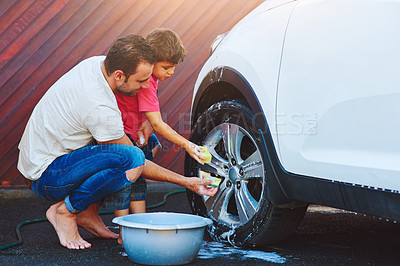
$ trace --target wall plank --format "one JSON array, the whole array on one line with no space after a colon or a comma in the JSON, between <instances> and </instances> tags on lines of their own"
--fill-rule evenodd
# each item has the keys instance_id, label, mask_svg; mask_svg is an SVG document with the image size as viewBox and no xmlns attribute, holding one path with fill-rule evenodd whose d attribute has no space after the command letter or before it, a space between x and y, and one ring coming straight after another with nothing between
<instances>
[{"instance_id":1,"label":"wall plank","mask_svg":"<svg viewBox=\"0 0 400 266\"><path fill-rule=\"evenodd\" d=\"M24 187L23 178L16 168L19 141L33 108L50 86L61 76L81 60L94 55L105 54L115 39L121 36L132 33L144 36L155 27L167 27L176 31L180 36L188 52L187 58L178 66L172 79L160 83L159 93L160 105L164 118L174 129L185 137L189 137L189 113L193 87L198 73L208 54L208 48L214 38L219 34L227 31L240 19L262 2L262 0L251 0L244 2L240 0L151 0L90 0L86 1L74 0L7 0L0 3L0 184L0 188ZM183 173L184 150L160 138L165 147L157 157L156 162L174 171Z\"/></svg>"}]
</instances>

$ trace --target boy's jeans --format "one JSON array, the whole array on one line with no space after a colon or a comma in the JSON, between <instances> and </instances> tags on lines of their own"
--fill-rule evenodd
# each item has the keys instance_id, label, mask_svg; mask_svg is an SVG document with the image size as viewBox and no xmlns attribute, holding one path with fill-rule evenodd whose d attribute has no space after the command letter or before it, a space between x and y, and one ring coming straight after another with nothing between
<instances>
[{"instance_id":1,"label":"boy's jeans","mask_svg":"<svg viewBox=\"0 0 400 266\"><path fill-rule=\"evenodd\" d=\"M109 210L120 210L129 209L130 203L132 201L143 201L146 199L146 195L147 185L146 181L143 177L139 177L136 182L121 189L103 198L102 207ZM147 145L141 148L144 154L146 159L152 161L154 160L153 150L156 146L161 145L157 138L155 134L149 137ZM135 145L135 142L128 133L127 135Z\"/></svg>"},{"instance_id":2,"label":"boy's jeans","mask_svg":"<svg viewBox=\"0 0 400 266\"><path fill-rule=\"evenodd\" d=\"M44 199L57 202L65 199L65 203L68 210L73 213L77 214L86 209L92 204L100 200L105 196L114 192L132 183L126 176L126 171L142 165L146 162L143 152L138 148L134 146L122 145L89 145L57 158L52 162L38 180L32 182L32 190L35 194Z\"/></svg>"}]
</instances>

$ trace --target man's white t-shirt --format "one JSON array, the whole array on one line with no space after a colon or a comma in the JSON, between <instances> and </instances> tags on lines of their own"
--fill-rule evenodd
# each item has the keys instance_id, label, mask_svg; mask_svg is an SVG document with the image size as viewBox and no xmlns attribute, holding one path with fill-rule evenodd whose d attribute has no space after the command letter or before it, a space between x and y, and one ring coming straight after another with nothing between
<instances>
[{"instance_id":1,"label":"man's white t-shirt","mask_svg":"<svg viewBox=\"0 0 400 266\"><path fill-rule=\"evenodd\" d=\"M95 139L102 142L120 138L124 135L122 118L114 95L101 71L101 66L106 56L96 56L83 61L73 68L59 79L45 94L36 106L28 122L18 147L20 151L17 169L28 179L37 180L46 169L56 158L87 145Z\"/></svg>"}]
</instances>

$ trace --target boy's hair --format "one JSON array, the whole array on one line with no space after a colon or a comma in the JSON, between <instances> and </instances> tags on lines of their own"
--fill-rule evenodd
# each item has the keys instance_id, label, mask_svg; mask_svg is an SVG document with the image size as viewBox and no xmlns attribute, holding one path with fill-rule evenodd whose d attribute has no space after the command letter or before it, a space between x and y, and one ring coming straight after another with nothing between
<instances>
[{"instance_id":1,"label":"boy's hair","mask_svg":"<svg viewBox=\"0 0 400 266\"><path fill-rule=\"evenodd\" d=\"M121 37L116 40L111 47L108 52L104 63L107 75L112 75L110 74L117 70L122 70L127 78L131 75L135 73L138 65L143 62L146 62L150 64L155 64L155 58L151 46L147 43L145 39L139 35L135 35L131 34L124 37Z\"/></svg>"},{"instance_id":2,"label":"boy's hair","mask_svg":"<svg viewBox=\"0 0 400 266\"><path fill-rule=\"evenodd\" d=\"M173 30L165 28L156 28L147 35L146 40L152 48L155 56L156 62L168 62L173 64L177 64L182 62L186 56L186 50L181 40L177 34Z\"/></svg>"}]
</instances>

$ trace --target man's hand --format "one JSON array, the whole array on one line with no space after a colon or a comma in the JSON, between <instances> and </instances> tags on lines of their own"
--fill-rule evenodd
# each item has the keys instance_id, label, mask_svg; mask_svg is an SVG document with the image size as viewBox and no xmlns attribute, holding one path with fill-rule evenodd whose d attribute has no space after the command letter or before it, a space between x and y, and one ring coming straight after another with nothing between
<instances>
[{"instance_id":1,"label":"man's hand","mask_svg":"<svg viewBox=\"0 0 400 266\"><path fill-rule=\"evenodd\" d=\"M145 164L143 169L142 176L146 178L158 181L167 182L171 182L184 187L200 195L214 196L218 189L219 188L213 187L206 187L212 184L212 179L202 179L198 177L186 177L171 171L156 164L148 160L145 160Z\"/></svg>"},{"instance_id":2,"label":"man's hand","mask_svg":"<svg viewBox=\"0 0 400 266\"><path fill-rule=\"evenodd\" d=\"M147 120L145 120L141 125L139 129L136 143L138 147L142 147L146 145L149 138L153 133L153 129L149 121Z\"/></svg>"},{"instance_id":3,"label":"man's hand","mask_svg":"<svg viewBox=\"0 0 400 266\"><path fill-rule=\"evenodd\" d=\"M207 186L212 184L212 180L207 180L201 179L197 177L192 177L188 179L189 184L185 187L192 191L200 195L213 196L215 195L218 189L217 187L209 187Z\"/></svg>"}]
</instances>

